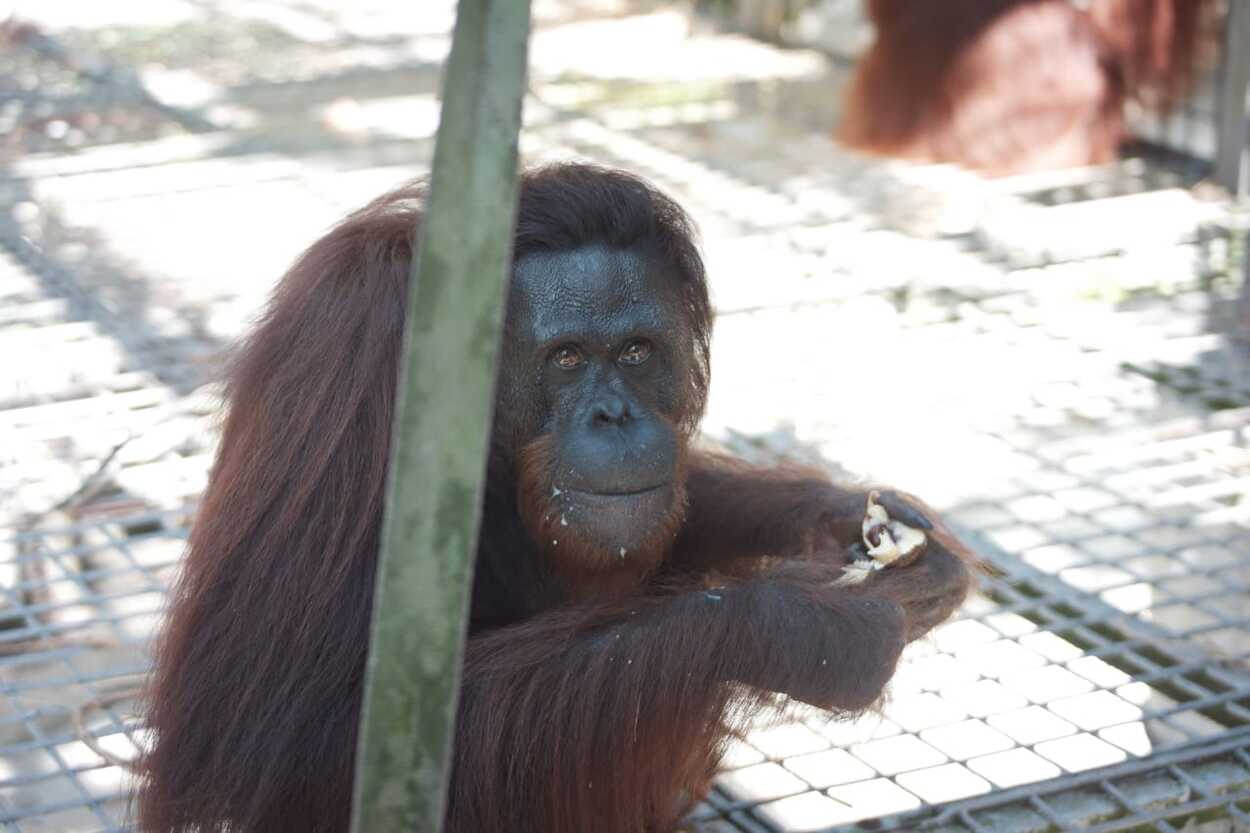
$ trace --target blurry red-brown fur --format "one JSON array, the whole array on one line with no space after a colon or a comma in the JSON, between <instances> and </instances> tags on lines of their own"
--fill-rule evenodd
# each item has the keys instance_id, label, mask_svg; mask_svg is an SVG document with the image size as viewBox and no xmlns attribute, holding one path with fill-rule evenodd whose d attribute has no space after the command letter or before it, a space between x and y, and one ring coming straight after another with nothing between
<instances>
[{"instance_id":1,"label":"blurry red-brown fur","mask_svg":"<svg viewBox=\"0 0 1250 833\"><path fill-rule=\"evenodd\" d=\"M1070 0L866 0L877 35L851 80L837 138L848 147L873 154L933 162L953 163L994 175L1103 163L1113 158L1126 137L1125 104L1131 100L1164 117L1191 91L1216 27L1211 26L1218 0L1090 0L1081 7Z\"/></svg>"}]
</instances>

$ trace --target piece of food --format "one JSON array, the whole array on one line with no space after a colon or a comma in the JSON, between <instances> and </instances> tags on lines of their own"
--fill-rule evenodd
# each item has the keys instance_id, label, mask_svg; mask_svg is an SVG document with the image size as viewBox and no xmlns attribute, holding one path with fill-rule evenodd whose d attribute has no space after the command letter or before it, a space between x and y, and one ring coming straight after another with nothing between
<instances>
[{"instance_id":1,"label":"piece of food","mask_svg":"<svg viewBox=\"0 0 1250 833\"><path fill-rule=\"evenodd\" d=\"M873 490L868 496L862 527L862 544L852 548L853 562L844 568L843 575L833 583L836 587L857 584L863 581L873 572L889 566L904 563L920 552L926 541L925 532L891 519L887 511L879 502L879 492Z\"/></svg>"},{"instance_id":2,"label":"piece of food","mask_svg":"<svg viewBox=\"0 0 1250 833\"><path fill-rule=\"evenodd\" d=\"M918 550L926 542L926 536L922 531L891 519L884 507L878 503L879 493L874 491L869 494L862 529L863 542L867 553L873 560L883 566L888 566Z\"/></svg>"}]
</instances>

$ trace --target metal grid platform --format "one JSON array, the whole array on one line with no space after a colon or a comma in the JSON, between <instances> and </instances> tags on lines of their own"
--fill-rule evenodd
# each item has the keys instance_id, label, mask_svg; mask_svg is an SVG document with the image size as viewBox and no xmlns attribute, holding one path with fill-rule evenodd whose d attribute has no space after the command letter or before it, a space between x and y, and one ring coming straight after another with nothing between
<instances>
[{"instance_id":1,"label":"metal grid platform","mask_svg":"<svg viewBox=\"0 0 1250 833\"><path fill-rule=\"evenodd\" d=\"M114 523L96 523L66 529L64 535L44 533L5 541L5 627L0 637L3 701L0 731L4 777L0 781L0 820L8 831L114 831L124 829L129 788L128 773L111 760L133 757L138 741L133 717L125 707L146 666L141 651L159 614L169 570L176 564L182 545L184 516L145 515Z\"/></svg>"},{"instance_id":2,"label":"metal grid platform","mask_svg":"<svg viewBox=\"0 0 1250 833\"><path fill-rule=\"evenodd\" d=\"M962 326L978 339L1014 320L1016 341L1062 344L1076 336L1088 360L1068 366L1072 378L1031 391L1033 406L1011 414L988 436L1015 460L1016 474L946 511L1002 571L956 621L912 649L882 713L848 725L810 711L767 717L728 753L728 772L692 824L696 830L937 829L948 831L1191 830L1190 819L1245 820L1250 796L1250 535L1242 502L1250 466L1245 434L1250 410L1186 408L1191 389L1164 392L1172 408L1139 401L1158 382L1123 366L1117 350L1099 350L1095 333L1133 328L1165 355L1202 337L1200 306L1164 298L1107 313L1107 319L1078 331L1046 315L1048 305L1010 280L951 325L920 314L915 332ZM176 444L132 467L124 446L111 484L3 542L3 628L0 632L0 691L5 699L0 748L0 819L12 830L109 831L126 829L126 773L111 758L129 758L143 739L128 707L144 664L143 650L182 546L199 480L167 493L180 508L161 511L149 492L119 486L134 467L167 484L190 459L202 477L205 449L187 459ZM66 411L90 421L126 397L105 385ZM17 435L28 438L63 419L35 419L21 406L2 412ZM152 432L146 398L118 417L140 438ZM1106 406L1079 395L1079 383L1096 386L1132 421L1109 419ZM203 430L199 423L182 423L183 436ZM1208 297L1191 289L1180 298Z\"/></svg>"},{"instance_id":3,"label":"metal grid platform","mask_svg":"<svg viewBox=\"0 0 1250 833\"><path fill-rule=\"evenodd\" d=\"M1189 830L1212 818L1246 824L1250 803L1250 542L1240 501L1250 461L1244 434L1250 414L1243 410L1169 421L1144 429L1059 440L1012 450L1038 463L1012 494L953 508L951 515L1002 571L957 622L942 627L927 644L912 647L882 713L847 726L812 711L755 732L729 758L743 768L729 773L705 810L745 831L927 829L964 833L1067 830Z\"/></svg>"},{"instance_id":4,"label":"metal grid platform","mask_svg":"<svg viewBox=\"0 0 1250 833\"><path fill-rule=\"evenodd\" d=\"M1250 462L1245 354L1222 337L1220 310L1233 291L1220 211L1175 188L1189 181L1164 161L1140 159L1071 176L986 183L944 170L882 165L837 153L822 136L777 134L752 109L765 84L654 86L640 104L580 99L577 79L554 79L535 92L524 152L532 159L577 152L639 172L676 195L703 226L723 334L709 432L755 457L796 456L871 472L873 418L832 392L862 389L864 369L833 360L766 372L735 347L796 332L836 358L857 345L858 331L837 329L865 311L887 322L909 361L885 370L911 373L931 402L934 437L965 442L987 474L939 505L1002 571L954 622L911 650L882 712L849 724L806 710L761 717L727 755L727 772L689 826L700 832L919 829L957 833L1040 833L1053 830L1226 831L1250 827ZM86 833L127 830L126 760L144 743L131 698L213 449L211 367L246 312L301 244L341 213L421 169L429 157L429 136L276 152L213 133L188 144L150 144L73 157L23 160L0 175L0 344L19 359L0 374L0 581L0 823L6 831ZM146 231L162 213L220 217L224 205L246 217L234 231L248 258L205 265L148 257ZM244 226L249 205L286 206L292 231L265 251ZM321 91L314 73L294 94L330 100L351 80L336 77ZM1121 237L1098 232L1135 211L1145 232ZM990 351L1004 364L981 378L961 366ZM285 87L261 85L277 109ZM796 425L775 427L776 413L795 413Z\"/></svg>"},{"instance_id":5,"label":"metal grid platform","mask_svg":"<svg viewBox=\"0 0 1250 833\"><path fill-rule=\"evenodd\" d=\"M1250 461L1240 436L1249 416L1241 411L1221 413L1207 423L1171 422L1116 438L1064 440L1029 451L1040 461L1033 481L1050 483L1046 491L956 507L951 514L1002 570L958 620L910 651L883 713L848 724L805 710L773 722L765 718L728 756L731 768L705 806L695 830L805 830L837 825L846 830L929 828L967 833L1064 829L1180 831L1192 818L1246 818L1250 808L1250 566L1250 531L1228 516L1226 500ZM80 523L19 534L3 542L4 629L0 633L0 807L8 830L109 831L125 829L127 776L112 758L130 758L143 740L129 707L144 666L143 650L185 538L188 511L137 514L100 500ZM1145 488L1173 510L1135 514ZM1083 522L1121 531L1092 537ZM1186 484L1197 472L1202 489Z\"/></svg>"}]
</instances>

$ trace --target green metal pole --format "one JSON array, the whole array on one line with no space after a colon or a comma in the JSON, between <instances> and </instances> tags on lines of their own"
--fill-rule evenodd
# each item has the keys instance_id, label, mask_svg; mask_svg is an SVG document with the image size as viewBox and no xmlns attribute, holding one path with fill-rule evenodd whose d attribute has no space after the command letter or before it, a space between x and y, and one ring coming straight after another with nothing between
<instances>
[{"instance_id":1,"label":"green metal pole","mask_svg":"<svg viewBox=\"0 0 1250 833\"><path fill-rule=\"evenodd\" d=\"M354 833L414 833L441 830L473 562L477 537L502 317L516 211L517 144L525 79L529 15L529 0L460 0L443 90L443 100L428 201L409 293L403 374L400 383L357 760L352 829Z\"/></svg>"}]
</instances>

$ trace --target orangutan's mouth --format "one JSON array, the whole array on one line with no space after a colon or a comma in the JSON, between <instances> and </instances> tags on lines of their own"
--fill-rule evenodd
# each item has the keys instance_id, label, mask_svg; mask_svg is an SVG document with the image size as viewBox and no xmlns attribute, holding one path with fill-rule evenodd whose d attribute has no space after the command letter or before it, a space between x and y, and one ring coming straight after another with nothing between
<instances>
[{"instance_id":1,"label":"orangutan's mouth","mask_svg":"<svg viewBox=\"0 0 1250 833\"><path fill-rule=\"evenodd\" d=\"M597 498L602 499L627 498L640 497L665 490L671 486L671 482L664 482L657 485L626 491L594 491L570 490L571 494L580 497L584 496L593 499Z\"/></svg>"}]
</instances>

